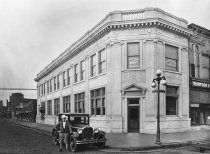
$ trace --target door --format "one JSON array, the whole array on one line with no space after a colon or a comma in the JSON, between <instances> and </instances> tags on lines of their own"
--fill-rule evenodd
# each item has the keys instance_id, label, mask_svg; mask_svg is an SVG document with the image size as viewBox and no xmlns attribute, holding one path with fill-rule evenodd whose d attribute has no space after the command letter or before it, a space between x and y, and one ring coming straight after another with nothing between
<instances>
[{"instance_id":1,"label":"door","mask_svg":"<svg viewBox=\"0 0 210 154\"><path fill-rule=\"evenodd\" d=\"M133 100L129 100L128 109L128 132L139 132L139 99L131 99Z\"/></svg>"}]
</instances>

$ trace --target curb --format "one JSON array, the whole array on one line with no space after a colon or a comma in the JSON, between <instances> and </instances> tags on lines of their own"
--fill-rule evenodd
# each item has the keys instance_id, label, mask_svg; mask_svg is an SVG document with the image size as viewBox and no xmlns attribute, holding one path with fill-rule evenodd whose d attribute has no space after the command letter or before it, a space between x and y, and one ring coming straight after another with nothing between
<instances>
[{"instance_id":1,"label":"curb","mask_svg":"<svg viewBox=\"0 0 210 154\"><path fill-rule=\"evenodd\" d=\"M171 148L175 148L185 146L191 145L192 143L191 144L189 140L188 142L178 143L173 143L175 142L171 143L163 144L161 145L141 147L124 147L126 148L120 147L114 147L106 146L106 148L102 150L99 151L106 152L129 152L142 151L155 150L162 149Z\"/></svg>"}]
</instances>

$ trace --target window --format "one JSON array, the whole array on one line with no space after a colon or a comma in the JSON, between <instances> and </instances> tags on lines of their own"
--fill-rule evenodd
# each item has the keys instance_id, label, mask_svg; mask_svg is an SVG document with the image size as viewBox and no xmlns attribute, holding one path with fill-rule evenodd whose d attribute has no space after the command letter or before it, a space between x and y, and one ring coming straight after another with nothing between
<instances>
[{"instance_id":1,"label":"window","mask_svg":"<svg viewBox=\"0 0 210 154\"><path fill-rule=\"evenodd\" d=\"M84 104L85 98L85 93L84 92L82 93L76 94L74 95L75 103L75 113L85 113L85 108Z\"/></svg>"},{"instance_id":2,"label":"window","mask_svg":"<svg viewBox=\"0 0 210 154\"><path fill-rule=\"evenodd\" d=\"M203 69L202 78L207 79L209 79L210 77L210 57L209 57L205 55L202 56Z\"/></svg>"},{"instance_id":3,"label":"window","mask_svg":"<svg viewBox=\"0 0 210 154\"><path fill-rule=\"evenodd\" d=\"M52 92L52 77L50 80L50 92Z\"/></svg>"},{"instance_id":4,"label":"window","mask_svg":"<svg viewBox=\"0 0 210 154\"><path fill-rule=\"evenodd\" d=\"M57 78L57 90L60 89L60 75L58 73Z\"/></svg>"},{"instance_id":5,"label":"window","mask_svg":"<svg viewBox=\"0 0 210 154\"><path fill-rule=\"evenodd\" d=\"M178 48L170 45L168 45L166 43L165 48L165 69L168 70L174 71L178 71Z\"/></svg>"},{"instance_id":6,"label":"window","mask_svg":"<svg viewBox=\"0 0 210 154\"><path fill-rule=\"evenodd\" d=\"M54 115L58 115L60 112L60 100L61 99L57 98L55 99L54 100Z\"/></svg>"},{"instance_id":7,"label":"window","mask_svg":"<svg viewBox=\"0 0 210 154\"><path fill-rule=\"evenodd\" d=\"M52 115L52 100L48 100L47 103L47 115Z\"/></svg>"},{"instance_id":8,"label":"window","mask_svg":"<svg viewBox=\"0 0 210 154\"><path fill-rule=\"evenodd\" d=\"M85 76L85 61L84 60L80 62L80 79L81 81L84 80Z\"/></svg>"},{"instance_id":9,"label":"window","mask_svg":"<svg viewBox=\"0 0 210 154\"><path fill-rule=\"evenodd\" d=\"M70 85L70 69L67 69L67 85Z\"/></svg>"},{"instance_id":10,"label":"window","mask_svg":"<svg viewBox=\"0 0 210 154\"><path fill-rule=\"evenodd\" d=\"M43 84L41 84L41 95L43 95Z\"/></svg>"},{"instance_id":11,"label":"window","mask_svg":"<svg viewBox=\"0 0 210 154\"><path fill-rule=\"evenodd\" d=\"M178 114L177 110L178 108L178 104L177 106L178 102L178 87L168 86L166 86L166 115L176 115Z\"/></svg>"},{"instance_id":12,"label":"window","mask_svg":"<svg viewBox=\"0 0 210 154\"><path fill-rule=\"evenodd\" d=\"M103 87L104 88L94 89L96 90L91 90L91 115L105 115L105 88Z\"/></svg>"},{"instance_id":13,"label":"window","mask_svg":"<svg viewBox=\"0 0 210 154\"><path fill-rule=\"evenodd\" d=\"M54 78L54 92L56 89L56 75Z\"/></svg>"},{"instance_id":14,"label":"window","mask_svg":"<svg viewBox=\"0 0 210 154\"><path fill-rule=\"evenodd\" d=\"M63 97L63 112L66 113L70 113L70 95Z\"/></svg>"},{"instance_id":15,"label":"window","mask_svg":"<svg viewBox=\"0 0 210 154\"><path fill-rule=\"evenodd\" d=\"M91 77L96 75L96 54L95 54L90 57L91 61L91 68L90 75Z\"/></svg>"},{"instance_id":16,"label":"window","mask_svg":"<svg viewBox=\"0 0 210 154\"><path fill-rule=\"evenodd\" d=\"M49 93L49 81L47 81L47 93Z\"/></svg>"},{"instance_id":17,"label":"window","mask_svg":"<svg viewBox=\"0 0 210 154\"><path fill-rule=\"evenodd\" d=\"M99 74L104 73L106 69L106 60L105 49L104 49L100 51L99 52Z\"/></svg>"},{"instance_id":18,"label":"window","mask_svg":"<svg viewBox=\"0 0 210 154\"><path fill-rule=\"evenodd\" d=\"M41 102L41 106L40 111L42 115L45 115L45 102Z\"/></svg>"},{"instance_id":19,"label":"window","mask_svg":"<svg viewBox=\"0 0 210 154\"><path fill-rule=\"evenodd\" d=\"M78 64L75 64L74 67L74 81L75 83L78 82Z\"/></svg>"},{"instance_id":20,"label":"window","mask_svg":"<svg viewBox=\"0 0 210 154\"><path fill-rule=\"evenodd\" d=\"M64 70L63 75L63 87L67 86L66 85L66 72Z\"/></svg>"},{"instance_id":21,"label":"window","mask_svg":"<svg viewBox=\"0 0 210 154\"><path fill-rule=\"evenodd\" d=\"M136 43L128 43L127 46L127 61L128 69L135 69L140 67L140 46L138 42Z\"/></svg>"},{"instance_id":22,"label":"window","mask_svg":"<svg viewBox=\"0 0 210 154\"><path fill-rule=\"evenodd\" d=\"M41 94L41 85L38 85L38 96L42 95Z\"/></svg>"},{"instance_id":23,"label":"window","mask_svg":"<svg viewBox=\"0 0 210 154\"><path fill-rule=\"evenodd\" d=\"M43 93L45 96L45 91L46 83L46 81L43 86L43 91L44 93Z\"/></svg>"}]
</instances>

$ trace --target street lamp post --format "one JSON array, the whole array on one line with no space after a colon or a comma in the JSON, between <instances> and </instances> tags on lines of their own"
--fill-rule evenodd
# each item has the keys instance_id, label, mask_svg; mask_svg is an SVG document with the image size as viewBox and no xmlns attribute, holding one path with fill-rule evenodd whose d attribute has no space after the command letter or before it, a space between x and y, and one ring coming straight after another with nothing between
<instances>
[{"instance_id":1,"label":"street lamp post","mask_svg":"<svg viewBox=\"0 0 210 154\"><path fill-rule=\"evenodd\" d=\"M157 90L153 91L156 92L157 92L158 96L157 112L157 127L156 142L154 143L158 144L161 144L160 137L160 92L165 92L164 90L160 90L160 81L161 83L161 84L165 86L167 84L166 80L164 76L161 76L161 72L162 74L161 70L157 70L156 73L157 77L153 79L151 87L152 86L154 89L156 86L156 81L157 83Z\"/></svg>"}]
</instances>

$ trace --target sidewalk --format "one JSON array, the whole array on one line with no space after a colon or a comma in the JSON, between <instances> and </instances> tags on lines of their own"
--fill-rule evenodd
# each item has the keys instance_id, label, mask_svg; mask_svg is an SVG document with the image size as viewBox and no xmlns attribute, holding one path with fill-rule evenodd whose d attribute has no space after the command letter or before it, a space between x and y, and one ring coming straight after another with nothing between
<instances>
[{"instance_id":1,"label":"sidewalk","mask_svg":"<svg viewBox=\"0 0 210 154\"><path fill-rule=\"evenodd\" d=\"M195 143L200 141L205 140L210 138L210 129L203 129L199 130L194 130L186 132L178 133L161 134L161 145L157 145L155 144L156 136L155 134L149 134L129 133L106 133L107 143L106 142L107 149L114 149L117 151L126 151L154 149L170 147L174 147L187 145ZM19 120L10 120L11 122L22 125L22 126L31 128L32 129L38 130L38 131L51 136L52 128L53 130L54 126L45 124L34 123L18 121Z\"/></svg>"}]
</instances>

